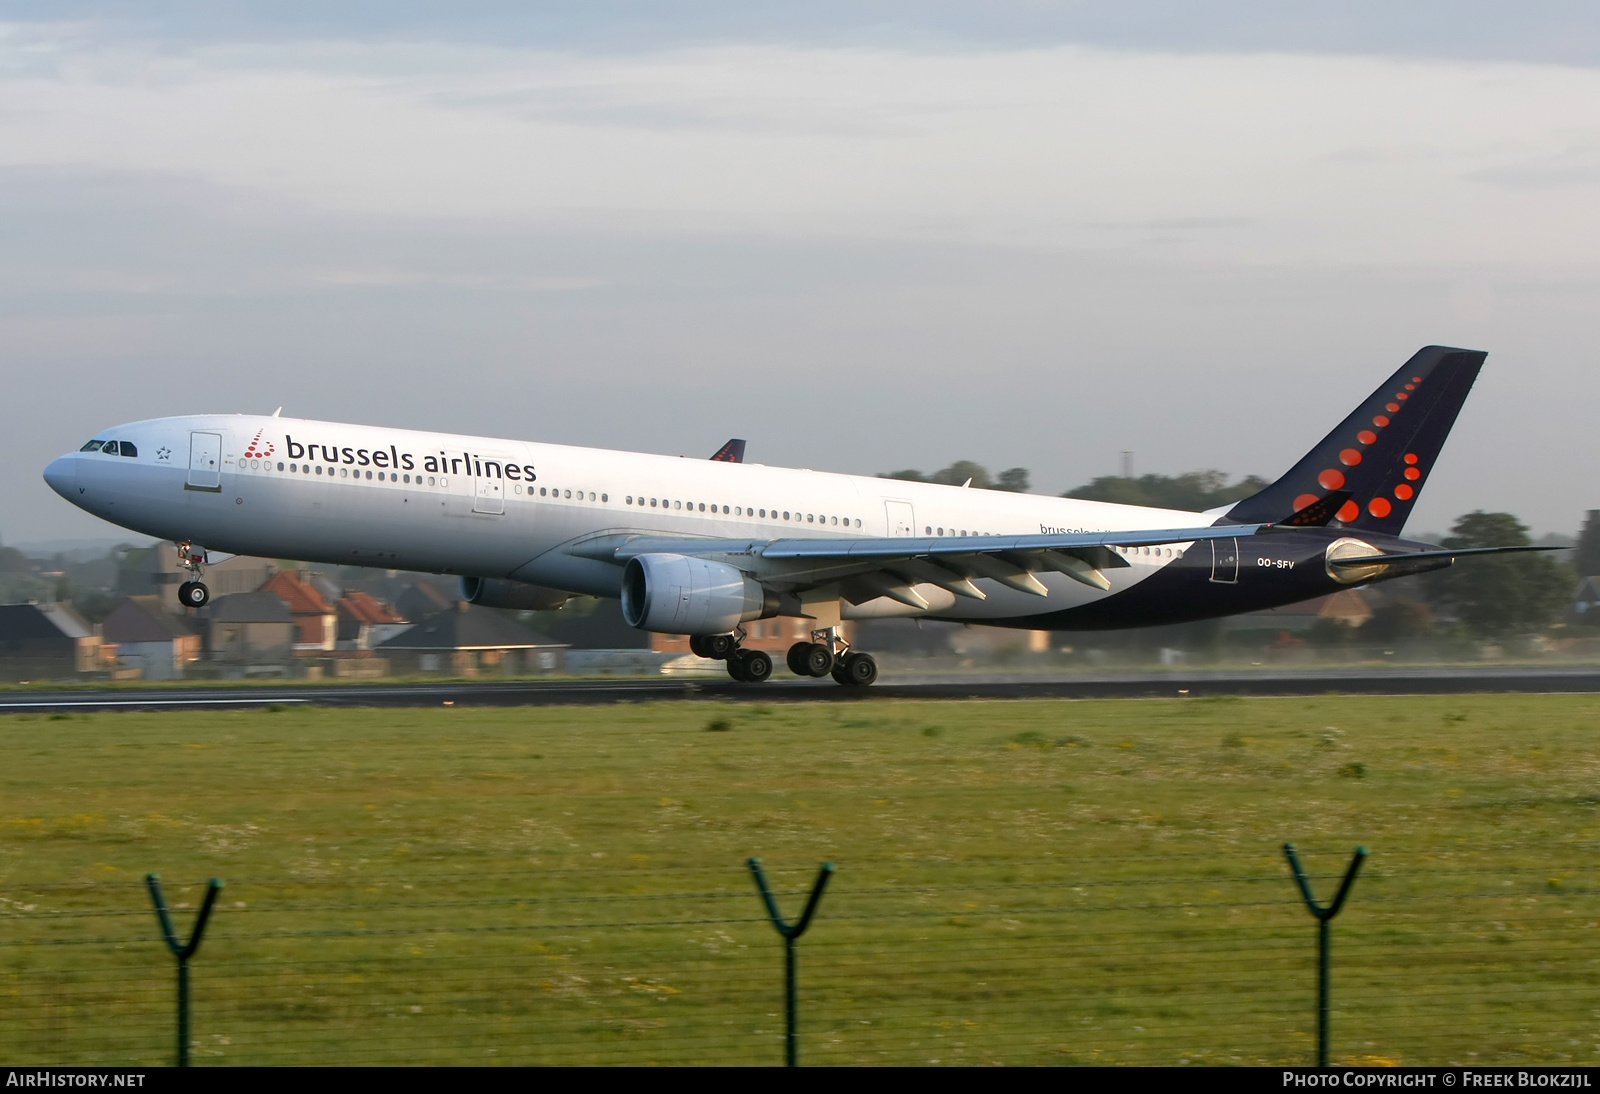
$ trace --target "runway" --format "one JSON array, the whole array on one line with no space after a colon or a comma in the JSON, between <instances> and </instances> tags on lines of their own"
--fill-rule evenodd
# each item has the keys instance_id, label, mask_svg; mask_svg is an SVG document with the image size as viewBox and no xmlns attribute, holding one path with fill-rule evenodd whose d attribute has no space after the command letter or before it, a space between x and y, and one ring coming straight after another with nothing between
<instances>
[{"instance_id":1,"label":"runway","mask_svg":"<svg viewBox=\"0 0 1600 1094\"><path fill-rule=\"evenodd\" d=\"M587 705L667 700L741 702L868 702L887 699L1075 699L1200 697L1221 695L1286 696L1331 694L1600 693L1600 667L1455 667L1431 668L1340 668L1288 671L1213 671L1077 674L976 674L964 677L885 674L878 685L864 689L841 687L828 680L782 679L755 686L715 677L381 683L232 684L0 691L0 714L126 710L259 708L271 705L340 707L519 706Z\"/></svg>"}]
</instances>

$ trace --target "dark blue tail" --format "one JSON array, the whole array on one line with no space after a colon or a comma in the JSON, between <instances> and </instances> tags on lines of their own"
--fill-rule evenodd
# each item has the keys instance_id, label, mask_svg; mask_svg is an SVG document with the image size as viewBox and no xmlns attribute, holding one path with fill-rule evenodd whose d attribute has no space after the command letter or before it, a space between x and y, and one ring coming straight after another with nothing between
<instances>
[{"instance_id":1,"label":"dark blue tail","mask_svg":"<svg viewBox=\"0 0 1600 1094\"><path fill-rule=\"evenodd\" d=\"M734 438L728 441L710 458L712 461L723 462L742 463L746 445L746 440Z\"/></svg>"},{"instance_id":2,"label":"dark blue tail","mask_svg":"<svg viewBox=\"0 0 1600 1094\"><path fill-rule=\"evenodd\" d=\"M1430 346L1422 349L1276 483L1233 506L1225 519L1246 523L1278 522L1337 491L1350 493L1330 525L1391 535L1399 535L1484 361L1485 352Z\"/></svg>"}]
</instances>

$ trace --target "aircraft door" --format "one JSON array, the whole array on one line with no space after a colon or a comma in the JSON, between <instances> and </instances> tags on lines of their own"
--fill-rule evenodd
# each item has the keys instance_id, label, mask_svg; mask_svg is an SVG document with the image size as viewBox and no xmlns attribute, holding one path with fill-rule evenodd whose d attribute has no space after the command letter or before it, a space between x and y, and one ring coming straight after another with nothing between
<instances>
[{"instance_id":1,"label":"aircraft door","mask_svg":"<svg viewBox=\"0 0 1600 1094\"><path fill-rule=\"evenodd\" d=\"M191 432L191 451L185 488L213 492L221 492L220 473L222 438L219 433Z\"/></svg>"},{"instance_id":2,"label":"aircraft door","mask_svg":"<svg viewBox=\"0 0 1600 1094\"><path fill-rule=\"evenodd\" d=\"M474 476L475 492L473 511L477 513L497 515L503 515L505 502L504 493L504 480L497 474L479 474ZM498 463L491 463L490 466L498 470Z\"/></svg>"},{"instance_id":3,"label":"aircraft door","mask_svg":"<svg viewBox=\"0 0 1600 1094\"><path fill-rule=\"evenodd\" d=\"M1210 540L1213 558L1211 581L1221 583L1237 583L1239 570L1239 550L1237 538Z\"/></svg>"},{"instance_id":4,"label":"aircraft door","mask_svg":"<svg viewBox=\"0 0 1600 1094\"><path fill-rule=\"evenodd\" d=\"M888 532L889 536L906 537L915 535L915 518L912 504L905 501L885 501Z\"/></svg>"}]
</instances>

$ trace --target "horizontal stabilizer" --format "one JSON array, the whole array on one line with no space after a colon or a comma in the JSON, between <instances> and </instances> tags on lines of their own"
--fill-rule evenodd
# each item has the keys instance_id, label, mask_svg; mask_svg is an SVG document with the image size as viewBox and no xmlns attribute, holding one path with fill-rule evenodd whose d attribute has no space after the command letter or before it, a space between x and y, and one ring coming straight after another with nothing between
<instances>
[{"instance_id":1,"label":"horizontal stabilizer","mask_svg":"<svg viewBox=\"0 0 1600 1094\"><path fill-rule=\"evenodd\" d=\"M1417 561L1421 561L1524 552L1571 549L1557 546L1531 545L1460 549L1456 550L1442 549L1429 551L1357 556L1329 559L1327 565L1338 569Z\"/></svg>"}]
</instances>

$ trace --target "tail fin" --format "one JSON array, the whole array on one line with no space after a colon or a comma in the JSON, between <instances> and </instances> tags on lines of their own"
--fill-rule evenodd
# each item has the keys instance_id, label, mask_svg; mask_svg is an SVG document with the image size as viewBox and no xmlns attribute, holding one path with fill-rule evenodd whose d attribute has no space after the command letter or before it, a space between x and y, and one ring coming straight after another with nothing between
<instances>
[{"instance_id":1,"label":"tail fin","mask_svg":"<svg viewBox=\"0 0 1600 1094\"><path fill-rule=\"evenodd\" d=\"M1262 491L1236 504L1226 518L1241 523L1278 522L1339 491L1351 495L1336 512L1334 525L1398 536L1484 361L1485 352L1431 346L1423 348L1285 475Z\"/></svg>"},{"instance_id":2,"label":"tail fin","mask_svg":"<svg viewBox=\"0 0 1600 1094\"><path fill-rule=\"evenodd\" d=\"M742 463L746 446L746 440L734 438L726 442L716 453L711 456L710 460L718 462Z\"/></svg>"}]
</instances>

